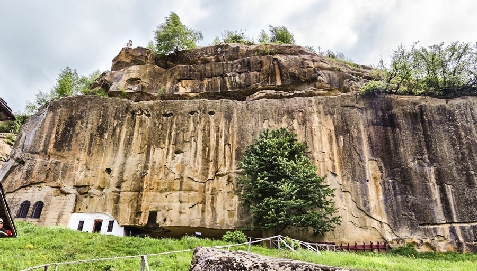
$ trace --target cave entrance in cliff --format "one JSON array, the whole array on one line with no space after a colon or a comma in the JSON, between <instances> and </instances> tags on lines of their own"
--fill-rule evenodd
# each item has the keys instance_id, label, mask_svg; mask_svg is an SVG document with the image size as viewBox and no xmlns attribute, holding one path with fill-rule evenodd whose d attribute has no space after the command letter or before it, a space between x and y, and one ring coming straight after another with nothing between
<instances>
[{"instance_id":1,"label":"cave entrance in cliff","mask_svg":"<svg viewBox=\"0 0 477 271\"><path fill-rule=\"evenodd\" d=\"M157 222L157 211L150 211L148 215L148 219L147 222L146 227L151 228L155 228L159 226Z\"/></svg>"},{"instance_id":2,"label":"cave entrance in cliff","mask_svg":"<svg viewBox=\"0 0 477 271\"><path fill-rule=\"evenodd\" d=\"M97 232L97 233L101 232L102 224L103 220L94 220L93 231L93 232Z\"/></svg>"}]
</instances>

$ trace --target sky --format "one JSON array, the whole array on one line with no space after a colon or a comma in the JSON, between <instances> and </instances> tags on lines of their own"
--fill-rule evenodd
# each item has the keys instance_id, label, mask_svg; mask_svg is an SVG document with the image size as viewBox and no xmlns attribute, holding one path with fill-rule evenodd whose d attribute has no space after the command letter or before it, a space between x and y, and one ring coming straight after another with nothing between
<instances>
[{"instance_id":1,"label":"sky","mask_svg":"<svg viewBox=\"0 0 477 271\"><path fill-rule=\"evenodd\" d=\"M56 82L59 73L67 67L74 69L81 75L87 75L96 70L105 71L111 69L111 61L129 41L133 40L133 47L140 46L146 47L149 41L153 39L154 31L173 11L179 15L183 24L204 34L200 46L210 45L214 39L226 30L241 31L257 41L261 30L268 30L269 25L287 27L294 36L297 44L342 53L358 64L377 65L381 58L388 64L393 51L401 44L408 46L417 41L421 47L444 42L477 42L477 1L471 0L299 0L287 1L243 0L239 1L221 0L86 0L76 1L70 0L14 1L0 0L0 95L16 114L24 111L27 101L33 101L38 91L49 92Z\"/></svg>"}]
</instances>

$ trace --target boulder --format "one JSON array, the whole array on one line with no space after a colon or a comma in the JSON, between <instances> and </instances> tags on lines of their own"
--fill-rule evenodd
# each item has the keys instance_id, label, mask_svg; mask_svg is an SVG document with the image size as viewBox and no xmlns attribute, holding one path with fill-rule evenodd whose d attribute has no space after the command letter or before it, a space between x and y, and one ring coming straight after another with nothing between
<instances>
[{"instance_id":1,"label":"boulder","mask_svg":"<svg viewBox=\"0 0 477 271\"><path fill-rule=\"evenodd\" d=\"M279 271L351 271L351 269L345 269L315 264L294 260L264 256L244 251L229 251L220 249L199 247L194 250L190 271L221 271L225 270L230 271L252 271L256 270Z\"/></svg>"}]
</instances>

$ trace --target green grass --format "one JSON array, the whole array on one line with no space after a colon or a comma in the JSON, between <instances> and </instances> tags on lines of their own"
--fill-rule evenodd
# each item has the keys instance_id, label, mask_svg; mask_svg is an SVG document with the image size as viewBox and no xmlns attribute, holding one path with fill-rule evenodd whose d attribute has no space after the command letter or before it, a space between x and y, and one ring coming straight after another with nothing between
<instances>
[{"instance_id":1,"label":"green grass","mask_svg":"<svg viewBox=\"0 0 477 271\"><path fill-rule=\"evenodd\" d=\"M152 254L170 251L189 249L199 246L207 247L225 245L224 241L186 237L179 240L108 236L81 232L58 227L41 227L21 221L17 221L18 238L6 238L0 239L0 270L4 271L24 269L30 267L44 264L107 257ZM413 252L406 254L410 250L403 250L401 254L406 255L365 253L342 253L324 252L320 255L308 251L300 250L300 253L273 250L258 246L253 246L251 251L259 254L277 257L286 257L321 264L363 270L467 270L477 271L477 254L441 253L417 253ZM182 252L169 255L151 256L147 259L151 270L189 270L192 252ZM82 264L59 266L59 271L70 270L140 270L140 258L128 259ZM245 245L238 249L246 250ZM54 271L54 265L49 269Z\"/></svg>"}]
</instances>

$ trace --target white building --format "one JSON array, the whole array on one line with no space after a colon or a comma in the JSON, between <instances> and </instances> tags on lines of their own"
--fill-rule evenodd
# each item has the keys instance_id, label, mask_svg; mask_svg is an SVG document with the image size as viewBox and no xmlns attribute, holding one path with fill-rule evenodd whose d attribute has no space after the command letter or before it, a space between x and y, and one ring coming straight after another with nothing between
<instances>
[{"instance_id":1,"label":"white building","mask_svg":"<svg viewBox=\"0 0 477 271\"><path fill-rule=\"evenodd\" d=\"M124 236L125 232L124 227L121 227L118 223L113 217L108 214L102 213L73 213L70 219L68 226L70 229L77 230L85 232L96 232L107 235Z\"/></svg>"}]
</instances>

